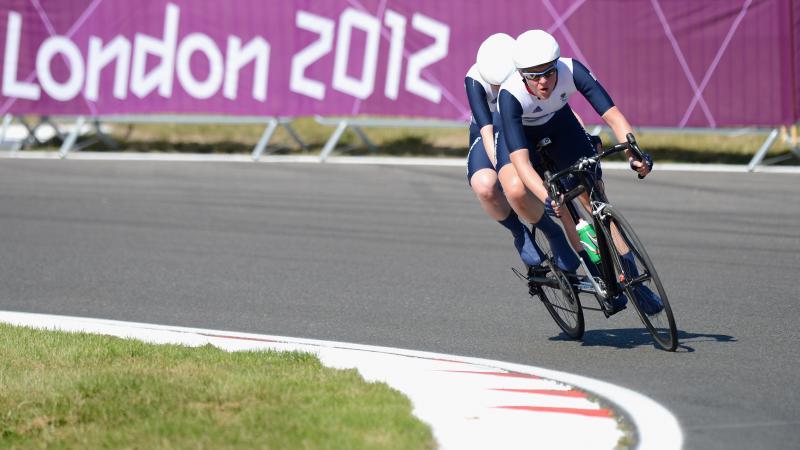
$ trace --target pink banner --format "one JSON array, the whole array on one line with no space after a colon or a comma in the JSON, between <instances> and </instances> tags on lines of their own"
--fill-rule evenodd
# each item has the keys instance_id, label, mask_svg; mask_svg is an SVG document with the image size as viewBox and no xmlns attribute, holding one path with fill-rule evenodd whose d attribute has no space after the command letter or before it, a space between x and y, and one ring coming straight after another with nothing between
<instances>
[{"instance_id":1,"label":"pink banner","mask_svg":"<svg viewBox=\"0 0 800 450\"><path fill-rule=\"evenodd\" d=\"M326 115L379 115L463 119L470 117L462 80L483 38L500 30L514 36L530 28L544 28L560 41L563 56L578 58L591 69L634 125L697 127L788 124L800 120L800 97L798 93L800 0L590 0L476 1L347 0L289 1L237 0L3 0L0 19L2 78L0 114L71 114L94 115L163 113L285 116ZM600 121L582 98L572 104L590 124Z\"/></svg>"}]
</instances>

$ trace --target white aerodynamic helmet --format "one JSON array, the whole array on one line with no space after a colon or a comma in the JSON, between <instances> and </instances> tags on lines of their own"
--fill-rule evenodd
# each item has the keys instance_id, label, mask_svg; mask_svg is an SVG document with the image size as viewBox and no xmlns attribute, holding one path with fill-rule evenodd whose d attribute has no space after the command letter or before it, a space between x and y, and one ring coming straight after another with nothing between
<instances>
[{"instance_id":1,"label":"white aerodynamic helmet","mask_svg":"<svg viewBox=\"0 0 800 450\"><path fill-rule=\"evenodd\" d=\"M494 85L499 85L509 77L516 69L511 55L514 40L510 35L503 33L497 33L488 37L481 45L477 54L477 66L480 76L488 83Z\"/></svg>"},{"instance_id":2,"label":"white aerodynamic helmet","mask_svg":"<svg viewBox=\"0 0 800 450\"><path fill-rule=\"evenodd\" d=\"M517 69L522 69L542 65L558 59L560 56L560 49L558 43L552 35L542 30L536 29L527 31L518 36L514 43L512 53L513 60Z\"/></svg>"}]
</instances>

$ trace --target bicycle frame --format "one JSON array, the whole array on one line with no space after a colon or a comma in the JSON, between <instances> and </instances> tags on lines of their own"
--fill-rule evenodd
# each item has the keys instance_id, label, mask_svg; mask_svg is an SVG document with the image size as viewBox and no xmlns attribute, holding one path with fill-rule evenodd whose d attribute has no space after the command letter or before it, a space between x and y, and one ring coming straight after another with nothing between
<instances>
[{"instance_id":1,"label":"bicycle frame","mask_svg":"<svg viewBox=\"0 0 800 450\"><path fill-rule=\"evenodd\" d=\"M590 281L576 284L576 288L579 292L594 294L602 311L607 317L614 313L609 301L623 291L615 277L614 259L618 256L612 254L608 240L614 237L607 234L606 227L603 222L605 217L603 210L609 204L604 192L599 189L586 167L596 163L605 156L631 148L638 157L641 153L635 146L635 141L617 145L590 158L583 157L571 166L554 174L550 172L556 168L545 149L551 142L549 138L544 138L537 144L536 148L545 167L544 174L544 182L553 199L559 199L564 192L561 202L565 207L575 223L582 218L572 200L585 192L589 194L590 212L597 235L597 244L600 254L600 280L603 286L592 276L588 277ZM578 182L577 186L566 193L561 179L568 174L577 177ZM590 273L585 262L581 259L581 265L586 273ZM583 306L587 309L597 309ZM612 233L609 228L608 234Z\"/></svg>"},{"instance_id":2,"label":"bicycle frame","mask_svg":"<svg viewBox=\"0 0 800 450\"><path fill-rule=\"evenodd\" d=\"M600 259L599 264L580 258L580 263L589 277L579 282L561 277L562 292L564 283L570 283L572 292L592 293L599 304L599 309L582 306L577 296L572 297L577 310L565 309L569 314L565 315L556 312L556 308L562 308L541 296L548 310L562 330L575 340L583 336L584 328L583 309L602 311L607 318L625 308L613 305L621 292L632 303L638 315L658 346L668 351L674 351L678 346L677 329L669 302L660 280L646 250L631 226L620 212L607 201L602 183L597 182L592 171L603 157L624 150L630 150L630 154L651 167L652 161L639 150L633 135L628 133L627 142L603 151L596 155L581 158L569 167L553 174L548 170L543 170L543 179L550 198L564 205L565 212L575 223L564 221L573 243L576 237L571 228L586 214L580 214L573 200L585 192L588 196L588 206L584 200L580 208L588 210L595 228ZM546 169L551 169L555 167L544 148L552 142L546 137L535 146ZM565 176L576 177L577 186L568 191L564 189ZM531 280L534 284L540 280Z\"/></svg>"}]
</instances>

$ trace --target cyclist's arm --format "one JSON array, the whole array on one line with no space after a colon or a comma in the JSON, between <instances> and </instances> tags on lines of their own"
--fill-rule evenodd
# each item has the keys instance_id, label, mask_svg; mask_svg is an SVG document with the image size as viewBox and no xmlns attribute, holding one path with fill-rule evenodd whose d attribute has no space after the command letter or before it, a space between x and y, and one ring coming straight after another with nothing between
<instances>
[{"instance_id":1,"label":"cyclist's arm","mask_svg":"<svg viewBox=\"0 0 800 450\"><path fill-rule=\"evenodd\" d=\"M494 131L493 126L494 125L490 124L485 126L480 129L480 133L482 138L484 148L487 154L487 155L493 166L497 167L496 159L496 155L494 137Z\"/></svg>"},{"instance_id":2,"label":"cyclist's arm","mask_svg":"<svg viewBox=\"0 0 800 450\"><path fill-rule=\"evenodd\" d=\"M626 142L626 135L633 132L632 127L624 116L614 104L608 93L585 66L578 61L573 59L573 76L576 87L584 96L612 130L617 142ZM649 171L646 165L634 160L633 154L630 150L626 150L626 154L631 165L641 176L645 176Z\"/></svg>"},{"instance_id":3,"label":"cyclist's arm","mask_svg":"<svg viewBox=\"0 0 800 450\"><path fill-rule=\"evenodd\" d=\"M628 133L632 133L633 131L631 126L625 117L615 105L607 111L601 116L612 130L617 141L618 142L626 142L626 137ZM632 154L629 149L625 151L629 159L632 159Z\"/></svg>"},{"instance_id":4,"label":"cyclist's arm","mask_svg":"<svg viewBox=\"0 0 800 450\"><path fill-rule=\"evenodd\" d=\"M545 205L549 195L545 187L542 179L534 169L529 158L529 151L526 147L510 153L510 157L512 164L516 171L518 176L526 187Z\"/></svg>"},{"instance_id":5,"label":"cyclist's arm","mask_svg":"<svg viewBox=\"0 0 800 450\"><path fill-rule=\"evenodd\" d=\"M633 129L625 117L615 105L601 116L613 131L618 142L626 142L628 133L633 133ZM625 150L630 166L642 177L647 175L650 170L647 164L635 159L633 152L629 149Z\"/></svg>"},{"instance_id":6,"label":"cyclist's arm","mask_svg":"<svg viewBox=\"0 0 800 450\"><path fill-rule=\"evenodd\" d=\"M521 181L539 200L545 203L548 193L541 178L531 164L527 140L522 123L522 107L518 100L509 92L501 89L499 96L499 106L505 142L510 153L510 159Z\"/></svg>"},{"instance_id":7,"label":"cyclist's arm","mask_svg":"<svg viewBox=\"0 0 800 450\"><path fill-rule=\"evenodd\" d=\"M465 81L467 96L473 117L479 128L485 150L492 164L496 166L495 156L492 117L487 101L486 94L483 85L473 78L468 76Z\"/></svg>"}]
</instances>

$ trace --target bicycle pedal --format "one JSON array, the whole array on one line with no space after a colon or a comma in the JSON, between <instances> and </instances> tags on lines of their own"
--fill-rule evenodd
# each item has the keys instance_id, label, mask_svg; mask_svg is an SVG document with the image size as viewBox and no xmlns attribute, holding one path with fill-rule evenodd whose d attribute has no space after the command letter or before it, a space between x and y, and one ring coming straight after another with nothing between
<instances>
[{"instance_id":1,"label":"bicycle pedal","mask_svg":"<svg viewBox=\"0 0 800 450\"><path fill-rule=\"evenodd\" d=\"M610 304L606 306L609 308L606 311L607 318L614 315L628 308L626 305L622 305L621 307L617 308Z\"/></svg>"}]
</instances>

